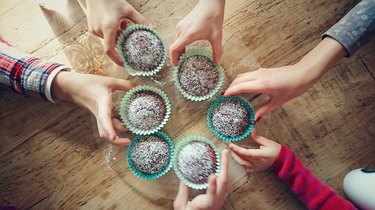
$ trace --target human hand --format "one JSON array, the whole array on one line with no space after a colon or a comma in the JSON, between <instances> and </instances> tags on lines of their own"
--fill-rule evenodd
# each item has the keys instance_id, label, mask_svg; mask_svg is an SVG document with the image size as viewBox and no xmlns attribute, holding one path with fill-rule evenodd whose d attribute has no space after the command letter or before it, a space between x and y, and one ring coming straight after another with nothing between
<instances>
[{"instance_id":1,"label":"human hand","mask_svg":"<svg viewBox=\"0 0 375 210\"><path fill-rule=\"evenodd\" d=\"M266 94L271 98L263 104L256 110L255 119L258 120L276 108L307 91L313 84L307 74L297 65L292 65L290 66L286 66L275 68L262 68L258 70L237 75L225 92L223 96L230 96L245 93L261 93Z\"/></svg>"},{"instance_id":2,"label":"human hand","mask_svg":"<svg viewBox=\"0 0 375 210\"><path fill-rule=\"evenodd\" d=\"M306 91L326 73L330 68L347 54L346 49L337 41L329 37L326 37L312 50L300 60L300 61L293 65L276 68L263 68L256 71L239 74L224 93L224 96L229 96L244 93L261 93L269 95L270 99L259 108L256 110L255 119L258 120L263 116L267 114L279 106L300 95Z\"/></svg>"},{"instance_id":3,"label":"human hand","mask_svg":"<svg viewBox=\"0 0 375 210\"><path fill-rule=\"evenodd\" d=\"M53 97L62 100L70 101L87 109L95 115L97 122L98 129L100 137L110 143L118 145L125 145L130 143L129 138L120 138L116 132L122 132L127 130L125 126L117 119L112 116L113 101L112 100L112 92L115 90L119 90L123 91L131 89L134 85L132 83L126 80L94 75L62 71L57 74L53 80L51 89Z\"/></svg>"},{"instance_id":4,"label":"human hand","mask_svg":"<svg viewBox=\"0 0 375 210\"><path fill-rule=\"evenodd\" d=\"M218 177L214 175L210 175L208 179L208 183L209 185L206 194L202 194L197 196L192 200L188 202L188 198L190 189L184 184L180 181L179 189L178 193L174 202L174 210L198 210L208 209L213 210L220 209L223 205L226 198L228 194L228 150L224 149L221 153L221 164L220 173Z\"/></svg>"},{"instance_id":5,"label":"human hand","mask_svg":"<svg viewBox=\"0 0 375 210\"><path fill-rule=\"evenodd\" d=\"M222 52L222 29L224 14L225 0L200 0L190 13L186 16L177 24L176 29L176 38L175 42L171 45L169 49L174 65L178 65L178 60L181 54L185 52L185 46L197 40L207 40L210 42L213 52L213 56L216 63L219 63Z\"/></svg>"},{"instance_id":6,"label":"human hand","mask_svg":"<svg viewBox=\"0 0 375 210\"><path fill-rule=\"evenodd\" d=\"M95 35L104 39L104 50L105 54L113 60L118 66L123 66L122 62L115 50L116 40L120 34L127 26L127 19L128 19L136 23L147 25L151 27L154 27L150 22L145 19L134 7L124 0L86 0L86 4L87 8L86 11L88 27L88 30Z\"/></svg>"},{"instance_id":7,"label":"human hand","mask_svg":"<svg viewBox=\"0 0 375 210\"><path fill-rule=\"evenodd\" d=\"M252 172L265 170L269 168L273 164L277 157L281 149L281 145L273 141L267 139L261 136L257 135L255 129L252 133L252 137L255 142L259 144L260 148L258 149L246 149L238 146L230 142L228 145L231 151L231 154L235 161L245 168L248 173Z\"/></svg>"}]
</instances>

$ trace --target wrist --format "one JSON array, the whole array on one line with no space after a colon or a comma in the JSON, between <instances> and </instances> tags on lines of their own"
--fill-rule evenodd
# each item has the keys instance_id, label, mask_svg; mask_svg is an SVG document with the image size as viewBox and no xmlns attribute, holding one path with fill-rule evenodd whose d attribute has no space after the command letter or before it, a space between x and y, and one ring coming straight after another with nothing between
<instances>
[{"instance_id":1,"label":"wrist","mask_svg":"<svg viewBox=\"0 0 375 210\"><path fill-rule=\"evenodd\" d=\"M70 94L68 93L69 85L69 79L72 73L72 72L65 71L61 71L55 76L52 82L51 89L52 98L60 100L68 100L69 102Z\"/></svg>"}]
</instances>

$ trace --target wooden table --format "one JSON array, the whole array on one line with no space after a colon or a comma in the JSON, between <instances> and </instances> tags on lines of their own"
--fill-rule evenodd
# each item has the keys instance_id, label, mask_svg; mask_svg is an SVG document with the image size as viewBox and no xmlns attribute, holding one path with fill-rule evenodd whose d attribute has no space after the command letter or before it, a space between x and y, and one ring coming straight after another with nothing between
<instances>
[{"instance_id":1,"label":"wooden table","mask_svg":"<svg viewBox=\"0 0 375 210\"><path fill-rule=\"evenodd\" d=\"M172 171L160 181L159 185L167 180L171 183L161 195L154 190L143 190L150 184L138 179L133 179L123 166L117 167L122 162L113 159L120 150L99 142L90 115L86 110L64 102L53 104L18 95L0 88L0 129L1 135L0 158L0 205L16 206L20 208L53 209L70 209L74 208L95 209L164 209L172 207L177 180ZM375 43L373 39L355 55L340 62L313 87L308 92L277 109L260 126L264 136L290 146L308 167L325 183L343 195L342 180L346 173L358 167L375 167L375 89ZM260 67L275 67L294 63L315 46L320 40L321 34L342 17L358 1L273 1L269 0L261 1L236 0L227 2L224 26L224 47L223 62L229 82L239 72L254 70ZM74 71L127 78L127 74L103 55L101 40L88 34L85 15L76 0L61 1L55 0L48 1L44 9L39 7L37 1L27 0L0 0L0 35L23 51L72 66ZM304 206L289 190L268 171L245 175L239 166L231 161L232 188L223 209L300 209ZM210 102L195 104L183 100L167 77L155 78L165 83L157 85L154 81L134 79L139 82L156 85L164 89L176 102L172 118L163 130L175 140L188 133L196 133L212 138L204 124L205 111ZM144 0L140 1L130 1L146 18L162 27L158 29L169 40L173 39L175 25L169 24L188 13L196 2Z\"/></svg>"}]
</instances>

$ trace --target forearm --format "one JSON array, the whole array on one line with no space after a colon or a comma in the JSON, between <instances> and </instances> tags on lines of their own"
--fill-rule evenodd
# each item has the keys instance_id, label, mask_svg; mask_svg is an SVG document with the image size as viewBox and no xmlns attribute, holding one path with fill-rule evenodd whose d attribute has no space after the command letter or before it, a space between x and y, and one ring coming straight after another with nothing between
<instances>
[{"instance_id":1,"label":"forearm","mask_svg":"<svg viewBox=\"0 0 375 210\"><path fill-rule=\"evenodd\" d=\"M302 71L305 77L300 79L308 80L304 82L310 86L311 86L321 78L328 70L345 56L347 52L343 46L339 42L329 37L324 38L317 46L301 59L295 66Z\"/></svg>"},{"instance_id":2,"label":"forearm","mask_svg":"<svg viewBox=\"0 0 375 210\"><path fill-rule=\"evenodd\" d=\"M53 80L57 73L68 68L61 64L51 62L47 62L43 60L19 51L15 48L11 46L4 40L0 38L0 85L4 86L20 94L26 95L37 98L54 102L53 98L51 95L51 85Z\"/></svg>"},{"instance_id":3,"label":"forearm","mask_svg":"<svg viewBox=\"0 0 375 210\"><path fill-rule=\"evenodd\" d=\"M339 196L330 188L323 183L308 170L298 158L294 154L290 149L283 145L280 152L279 156L271 167L275 175L284 182L289 187L292 192L296 194L301 201L310 209L356 209L352 204Z\"/></svg>"}]
</instances>

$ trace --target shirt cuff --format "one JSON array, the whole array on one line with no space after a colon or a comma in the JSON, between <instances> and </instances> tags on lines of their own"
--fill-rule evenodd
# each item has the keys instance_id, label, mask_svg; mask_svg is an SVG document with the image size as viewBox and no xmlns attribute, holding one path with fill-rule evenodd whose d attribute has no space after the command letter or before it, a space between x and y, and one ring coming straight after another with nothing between
<instances>
[{"instance_id":1,"label":"shirt cuff","mask_svg":"<svg viewBox=\"0 0 375 210\"><path fill-rule=\"evenodd\" d=\"M59 100L57 99L53 99L52 96L51 89L52 83L56 75L61 71L70 71L70 68L69 68L65 66L59 66L50 73L47 79L46 84L45 91L45 95L48 100L49 101L55 103L59 102Z\"/></svg>"}]
</instances>

